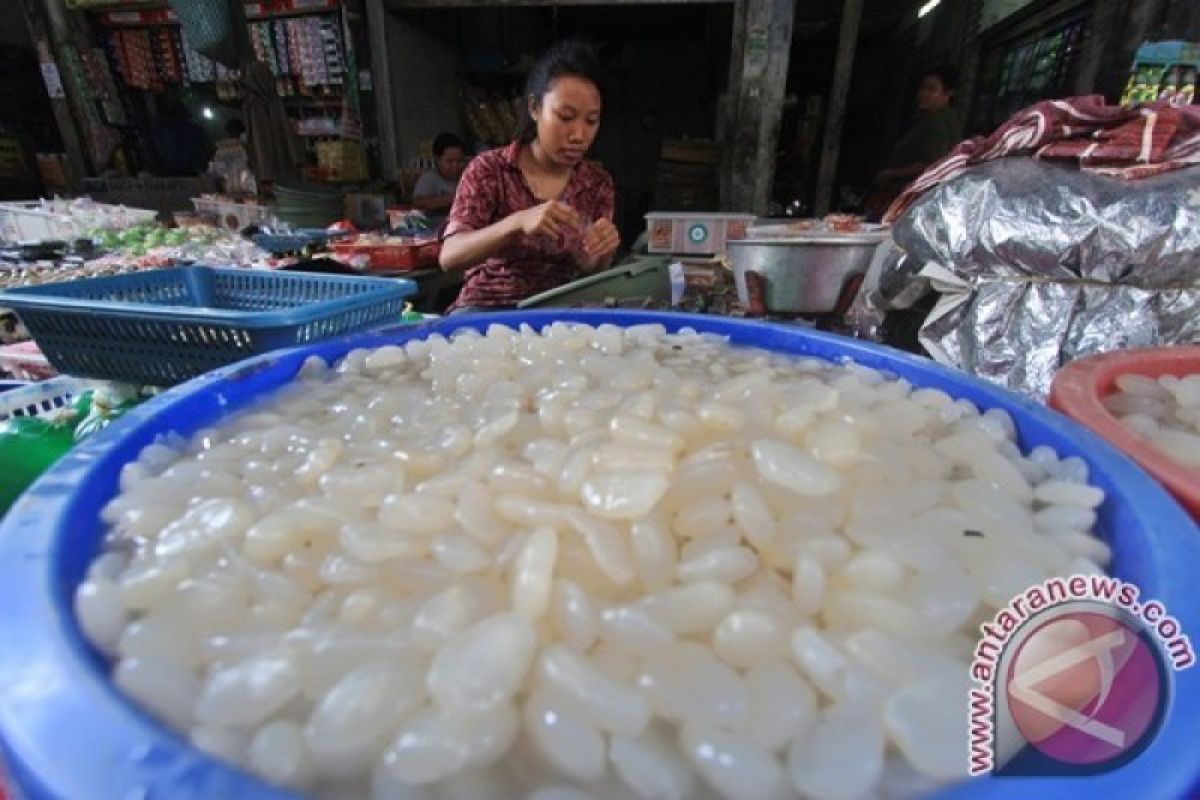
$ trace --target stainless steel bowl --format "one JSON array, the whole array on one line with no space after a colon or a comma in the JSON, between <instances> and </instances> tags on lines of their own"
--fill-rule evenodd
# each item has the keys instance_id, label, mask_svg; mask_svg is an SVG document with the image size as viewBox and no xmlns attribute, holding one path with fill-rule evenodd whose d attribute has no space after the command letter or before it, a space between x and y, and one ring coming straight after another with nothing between
<instances>
[{"instance_id":1,"label":"stainless steel bowl","mask_svg":"<svg viewBox=\"0 0 1200 800\"><path fill-rule=\"evenodd\" d=\"M851 278L865 274L879 245L887 236L883 231L846 234L826 233L779 237L743 239L727 242L727 255L733 269L739 300L743 307L750 307L750 295L745 277L748 272L757 272L765 280L765 311L774 314L812 314L833 312Z\"/></svg>"}]
</instances>

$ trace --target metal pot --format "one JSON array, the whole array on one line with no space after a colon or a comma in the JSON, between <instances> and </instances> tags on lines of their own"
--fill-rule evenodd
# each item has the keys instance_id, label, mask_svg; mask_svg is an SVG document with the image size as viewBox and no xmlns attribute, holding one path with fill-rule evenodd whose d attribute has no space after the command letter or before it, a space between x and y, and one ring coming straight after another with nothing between
<instances>
[{"instance_id":1,"label":"metal pot","mask_svg":"<svg viewBox=\"0 0 1200 800\"><path fill-rule=\"evenodd\" d=\"M765 285L763 296L766 313L787 314L815 314L833 312L851 279L865 274L877 249L887 236L883 231L847 234L818 233L788 237L752 238L727 242L727 255L733 269L739 300L744 308L753 309L746 273L756 273Z\"/></svg>"}]
</instances>

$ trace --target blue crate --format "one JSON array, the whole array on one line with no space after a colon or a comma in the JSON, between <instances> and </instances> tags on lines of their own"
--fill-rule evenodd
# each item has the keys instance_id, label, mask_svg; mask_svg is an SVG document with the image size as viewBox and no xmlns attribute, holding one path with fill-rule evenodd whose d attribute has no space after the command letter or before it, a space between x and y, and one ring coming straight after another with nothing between
<instances>
[{"instance_id":1,"label":"blue crate","mask_svg":"<svg viewBox=\"0 0 1200 800\"><path fill-rule=\"evenodd\" d=\"M405 298L417 291L413 281L199 267L182 267L0 291L0 305L14 309L51 364L63 374L161 386L171 385L249 356L400 322Z\"/></svg>"},{"instance_id":2,"label":"blue crate","mask_svg":"<svg viewBox=\"0 0 1200 800\"><path fill-rule=\"evenodd\" d=\"M292 233L280 234L258 234L252 237L254 244L265 251L278 255L297 252L309 246L324 245L333 237L326 229L316 229L302 229Z\"/></svg>"}]
</instances>

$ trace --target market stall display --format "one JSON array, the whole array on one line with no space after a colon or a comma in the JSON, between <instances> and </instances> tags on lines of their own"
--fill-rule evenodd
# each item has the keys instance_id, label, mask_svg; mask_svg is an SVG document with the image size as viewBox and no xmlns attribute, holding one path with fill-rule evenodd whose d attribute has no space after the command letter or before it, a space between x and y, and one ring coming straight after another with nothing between
<instances>
[{"instance_id":1,"label":"market stall display","mask_svg":"<svg viewBox=\"0 0 1200 800\"><path fill-rule=\"evenodd\" d=\"M209 266L248 267L265 263L268 253L242 237L206 226L169 229L157 226L137 226L119 231L97 231L94 237L87 239L94 247L87 259L78 258L29 261L0 266L0 289L39 285L77 279L105 277L146 269L182 264L195 264Z\"/></svg>"},{"instance_id":2,"label":"market stall display","mask_svg":"<svg viewBox=\"0 0 1200 800\"><path fill-rule=\"evenodd\" d=\"M442 244L435 238L423 238L374 234L363 234L338 240L332 244L331 248L337 259L357 269L380 271L408 271L428 267L437 267Z\"/></svg>"},{"instance_id":3,"label":"market stall display","mask_svg":"<svg viewBox=\"0 0 1200 800\"><path fill-rule=\"evenodd\" d=\"M147 210L98 203L89 198L64 199L56 198L12 203L0 203L0 240L16 243L76 239L96 231L118 230L133 226L151 223L155 220L156 212Z\"/></svg>"},{"instance_id":4,"label":"market stall display","mask_svg":"<svg viewBox=\"0 0 1200 800\"><path fill-rule=\"evenodd\" d=\"M1122 105L1132 105L1137 103L1164 100L1186 105L1195 102L1197 79L1200 69L1200 43L1177 41L1160 42L1146 42L1140 45L1134 56L1128 82L1121 98Z\"/></svg>"},{"instance_id":5,"label":"market stall display","mask_svg":"<svg viewBox=\"0 0 1200 800\"><path fill-rule=\"evenodd\" d=\"M93 8L86 16L99 47L82 55L80 70L96 90L83 110L89 118L125 128L145 131L154 117L141 111L153 97L184 91L190 98L205 98L211 103L233 104L257 95L260 87L248 88L228 49L229 28L212 17L209 3L169 5L165 0L131 0ZM245 5L248 38L254 57L263 64L267 83L285 100L280 113L321 164L312 176L321 180L339 181L365 178L365 154L360 140L364 133L357 65L363 56L354 52L351 19L339 0L235 0ZM134 161L143 165L153 160L153 153L142 139L125 137ZM259 179L274 180L278 169L264 168ZM99 163L107 159L107 149L96 152Z\"/></svg>"},{"instance_id":6,"label":"market stall display","mask_svg":"<svg viewBox=\"0 0 1200 800\"><path fill-rule=\"evenodd\" d=\"M628 472L630 468L670 476L679 450L666 446L633 461L622 451L644 449L651 432L681 438L684 449L728 438L740 423L751 428L773 425L774 415L751 413L769 394L758 394L796 369L813 383L798 381L793 388L814 393L808 398L821 406L820 376L838 376L839 402L871 402L858 410L857 424L869 424L867 409L876 403L915 403L932 431L944 431L956 443L942 454L963 464L966 469L1013 469L1030 498L1007 497L1005 508L1039 518L1054 529L1088 513L1044 514L1034 503L1067 503L1071 497L1085 508L1105 496L1095 515L1096 530L1112 548L1114 574L1135 582L1170 606L1184 627L1200 623L1200 602L1191 591L1188 565L1200 554L1195 528L1149 479L1071 424L991 386L928 363L876 348L784 327L676 315L590 314L583 312L497 314L462 318L399 334L333 343L259 360L160 398L154 406L132 412L118 431L66 461L56 470L56 487L72 487L70 496L47 491L36 497L38 524L68 527L76 547L55 551L70 562L56 566L52 581L45 569L32 569L28 545L13 546L24 527L34 522L19 505L0 536L0 562L10 569L14 613L0 622L14 636L17 624L26 643L20 654L0 652L0 675L9 682L33 672L62 687L53 710L19 692L0 697L0 730L14 743L9 759L20 766L19 775L61 796L74 796L76 786L120 795L131 784L178 798L217 796L285 797L245 777L241 772L180 745L179 740L132 711L96 679L79 680L104 667L78 646L78 629L64 620L69 611L48 619L40 613L32 630L24 608L68 609L104 531L96 515L124 487L134 493L112 502L105 517L128 531L138 524L131 513L164 490L153 506L183 514L185 499L165 489L174 480L192 480L188 492L203 484L216 492L232 487L180 457L183 442L144 451L166 429L187 437L206 429L213 437L212 463L229 463L232 470L258 470L256 481L288 480L309 499L303 501L304 535L312 542L313 557L295 553L281 582L267 578L282 566L289 535L281 519L260 522L253 511L225 529L214 515L214 537L228 533L235 555L222 572L191 582L211 602L186 602L157 610L155 614L192 613L215 625L238 606L221 604L255 601L258 620L295 625L295 606L328 579L353 579L333 592L303 624L378 624L386 617L407 631L418 617L423 622L393 643L381 644L385 651L356 649L367 644L359 635L345 640L292 636L291 647L319 653L331 672L309 672L316 662L292 663L289 649L258 658L253 635L240 642L250 649L227 652L227 671L215 670L207 682L181 677L180 668L149 670L149 665L172 656L172 638L154 638L153 626L138 628L138 635L120 635L129 620L125 617L126 597L142 612L177 578L144 571L146 560L132 565L140 577L165 580L134 581L127 593L112 581L132 576L122 554L104 555L92 569L80 600L84 630L134 661L117 670L117 682L177 724L189 727L194 710L209 728L225 722L244 736L197 735L197 743L226 757L271 767L271 778L282 783L305 779L306 748L317 742L320 771L349 766L365 750L392 748L373 779L385 789L431 782L464 765L470 758L497 759L518 733L524 742L517 751L530 759L549 759L549 768L591 772L594 762L572 754L593 753L596 737L601 737L602 796L614 796L620 782L658 773L739 798L790 786L806 777L875 783L884 767L884 736L876 717L852 714L856 702L871 707L872 693L854 693L883 680L891 711L888 736L895 736L894 724L923 703L931 707L921 722L946 718L947 735L964 723L958 703L937 702L942 683L930 692L916 691L895 667L904 661L869 649L843 655L821 669L819 643L830 639L837 648L841 640L827 631L804 627L787 657L771 656L772 637L754 637L776 623L776 614L801 613L785 586L761 586L760 604L736 610L722 603L733 599L712 586L725 570L746 568L746 558L725 558L724 551L744 549L756 560L771 558L771 526L752 526L755 535L769 537L756 544L737 516L763 520L754 514L753 492L739 491L738 510L700 507L715 497L682 504L684 489ZM319 413L328 404L323 392L336 393L343 411L326 416L325 426L369 425L369 411L356 410L377 392L367 389L374 376L390 375L409 384L403 394L389 389L387 412L423 409L411 422L431 435L405 438L407 492L428 481L422 492L403 493L391 482L377 483L356 475L351 483L317 480L322 463L335 470L342 459L360 451L359 441L341 439L343 452L309 435L306 451L288 454L272 477L270 464L278 460L239 458L230 433L213 429L231 413L251 408L299 373L309 388L308 412ZM595 632L608 655L580 655L561 641L541 651L534 667L529 616L541 623L580 615L580 603L563 602L564 587L546 576L569 578L591 598L621 598L660 575L662 548L637 546L641 540L660 543L663 529L633 538L620 526L615 541L610 528L643 516L637 505L669 497L698 533L686 542L675 572L684 565L707 602L638 603L627 614L613 613L607 602L597 611ZM833 436L815 469L809 462L756 441L779 433L742 437L692 460L687 467L712 479L756 484L754 490L778 514L778 504L821 508L839 496L832 475L872 475L869 460L854 461L849 440ZM744 728L720 732L708 714L750 714L749 679L740 677L742 666L719 668L722 643L758 641L765 649L747 646L732 648L737 657L780 658L786 678L773 682L760 668L754 686L765 686L767 698L778 698L778 686L804 685L821 698L817 740L847 748L845 758L821 759L806 770L808 753L802 745L786 768L771 746L754 742ZM1119 796L1133 791L1169 795L1184 793L1200 772L1190 733L1200 679L1184 671L1176 679L1163 730L1143 756L1117 771L1089 779L1099 791ZM536 434L543 416L512 410L513 392L531 391L543 380L561 380L552 370L522 370L503 382L509 361L531 347L528 356L550 358L569 352L575 364L581 348L592 357L580 369L582 395L557 392L541 399L554 430L582 432L601 423L604 432L578 443L599 448L609 470L598 470L589 458L575 459L585 469L569 469L568 495L558 496L570 445L552 446L561 433ZM910 550L918 538L934 535L928 527L912 531L904 545L855 566L851 581L829 583L816 602L865 610L850 600L858 589L882 594L870 610L895 609L925 595L890 593L876 585L899 576L904 585L922 575L941 587L941 572ZM326 516L345 506L352 514L372 513L386 503L389 518L399 525L438 523L454 519L462 482L478 485L478 492L513 498L493 507L480 496L465 502L484 516L461 517L480 523L481 537L453 537L432 528L405 541L427 543L428 553L389 551L383 529L364 525L359 536L342 537ZM481 622L467 608L486 609L493 592L507 588L482 580L480 608L473 591L449 595L434 603L451 568L484 571L498 554L487 534L530 519L530 513L548 524L528 537L512 536L505 563L517 565L511 598L519 611ZM683 667L668 659L669 685L682 693L659 692L659 682L633 689L622 647L647 648L649 653L670 652L670 642L690 630L711 632L717 649L707 656L719 665L694 669L692 647L675 645ZM893 503L855 505L862 525L838 551L852 558L862 545L879 547L867 521L878 517L891 533L900 524L895 502L909 514L924 513L904 503L923 503L909 491ZM404 572L414 602L366 590L352 602L341 602L370 579L372 558L410 559L413 567ZM1104 560L1098 541L1080 533L1049 546L1050 534L1021 528L1018 541L1041 544L1019 557L1050 570L1052 561L1044 561L1061 544ZM694 381L694 396L675 382L656 388L646 351L671 370L690 370L690 355L699 355L705 378ZM681 747L659 743L659 730L629 742L651 713L688 717ZM761 346L810 358L838 361L849 356L858 363L842 367L801 359L728 352L704 333L730 336L734 344ZM976 596L970 611L949 601L959 588L930 596L942 598L911 614L933 613L945 626L995 600ZM403 714L395 704L378 702L380 695L415 703L417 690L431 691L439 703L396 720L411 736L401 736L381 723L388 714ZM274 423L265 409L238 418L244 446L267 445ZM1003 553L1005 539L962 535L965 527L947 528L945 544L954 554L970 548ZM460 736L442 705L473 704L489 723L470 729L480 737ZM985 518L983 496L958 511L981 531L1009 530L1015 519L1009 516ZM273 712L299 697L314 711L304 729L296 721L264 725ZM906 443L889 458L908 457L908 445L919 437L902 433L916 418L886 417L899 428L877 427L875 444L895 436ZM1063 797L1074 791L1061 779L1023 780L1023 791L1030 797ZM471 415L455 424L456 406L419 404L428 391L447 398L487 396L487 402L470 401ZM180 538L197 567L222 547L212 538ZM652 403L651 414L675 408L679 428L638 418L639 404ZM1021 450L1034 450L1033 459L1000 444L1002 452L980 456L1013 434L998 410L1010 413ZM861 491L879 492L889 479L908 481L909 472L881 467L880 479L863 482ZM129 759L131 741L153 748L164 757L153 766ZM630 388L630 404L624 409L598 402L627 386L647 382L640 394ZM616 323L590 332L555 326L539 336L539 328L553 322ZM726 357L745 368L716 376L706 369L713 356ZM504 775L520 781L538 774L522 768L516 756L505 763ZM522 720L503 698L519 690L529 712ZM714 406L693 416L673 403L712 400ZM334 558L320 570L319 561L342 547L344 538L358 555ZM500 450L498 463L465 454L473 448ZM965 564L990 572L1001 568L989 559L966 558ZM915 748L906 758L935 744L927 734L908 740ZM357 656L388 659L386 666L366 665L353 673ZM746 704L716 702L741 685ZM78 735L83 715L105 738ZM242 679L272 671L280 680L245 684ZM342 381L362 381L363 394L342 392ZM438 336L464 327L479 333L449 340ZM829 555L832 575L849 563L833 551ZM729 612L746 616L746 626L721 624ZM940 762L918 758L921 768L943 775ZM914 674L917 685L940 673L919 667ZM904 627L905 614L884 614L885 624ZM911 390L882 376L880 369L912 382ZM243 575L258 586L229 594ZM315 355L331 364L346 359L335 373L312 360ZM529 701L524 683L527 668L537 694ZM886 759L888 775L896 776L898 752ZM603 742L615 732L608 771ZM981 780L978 791L1001 791L994 780ZM954 737L955 767L961 769L961 739ZM795 708L795 704L765 704L770 712ZM54 768L68 757L75 767L69 773ZM38 736L12 736L16 730L38 729ZM809 601L809 582L800 581L801 598ZM291 402L305 404L305 394L288 393ZM410 668L426 681L403 679ZM562 716L542 714L544 701ZM68 521L67 509L89 511ZM300 579L298 595L283 585ZM974 795L971 785L955 793L966 798ZM471 646L484 646L481 657L471 657ZM572 408L575 401L594 396L596 401ZM486 337L490 324L513 326L507 331L493 329ZM427 378L416 377L419 366L429 366ZM961 401L989 410L981 416ZM811 419L818 430L833 420ZM764 374L765 364L774 363L779 371ZM526 322L534 327L523 334L515 329ZM438 476L453 463L458 473ZM690 491L709 493L693 480ZM849 671L862 681L842 681ZM718 403L708 393L726 392ZM792 535L782 526L774 537ZM584 692L598 686L606 695ZM435 513L412 515L420 507ZM634 359L627 365L617 351ZM821 787L809 787L810 793L824 793ZM844 702L830 707L831 696Z\"/></svg>"}]
</instances>

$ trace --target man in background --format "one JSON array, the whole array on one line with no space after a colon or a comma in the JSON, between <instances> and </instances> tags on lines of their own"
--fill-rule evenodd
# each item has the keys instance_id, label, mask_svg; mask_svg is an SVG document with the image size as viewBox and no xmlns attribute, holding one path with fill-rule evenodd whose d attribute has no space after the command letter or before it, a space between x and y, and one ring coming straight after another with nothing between
<instances>
[{"instance_id":1,"label":"man in background","mask_svg":"<svg viewBox=\"0 0 1200 800\"><path fill-rule=\"evenodd\" d=\"M434 168L425 172L418 178L413 191L413 205L422 210L441 215L447 214L453 203L458 184L466 163L466 148L461 139L452 133L443 132L438 134L433 143L435 162Z\"/></svg>"},{"instance_id":2,"label":"man in background","mask_svg":"<svg viewBox=\"0 0 1200 800\"><path fill-rule=\"evenodd\" d=\"M917 114L910 128L893 147L885 168L874 179L872 193L867 202L868 217L877 221L902 190L928 167L949 153L962 138L963 119L952 103L957 85L957 73L952 67L944 66L927 70L923 73L917 94Z\"/></svg>"}]
</instances>

